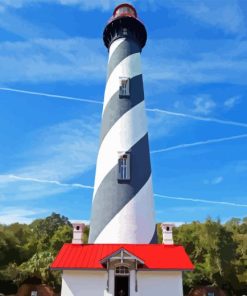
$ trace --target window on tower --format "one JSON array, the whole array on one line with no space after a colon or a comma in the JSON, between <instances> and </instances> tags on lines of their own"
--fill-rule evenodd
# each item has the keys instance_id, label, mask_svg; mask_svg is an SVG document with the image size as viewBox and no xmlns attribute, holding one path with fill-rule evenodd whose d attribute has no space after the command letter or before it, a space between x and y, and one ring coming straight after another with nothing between
<instances>
[{"instance_id":1,"label":"window on tower","mask_svg":"<svg viewBox=\"0 0 247 296\"><path fill-rule=\"evenodd\" d=\"M128 31L127 28L123 28L123 35L126 36L128 35Z\"/></svg>"},{"instance_id":2,"label":"window on tower","mask_svg":"<svg viewBox=\"0 0 247 296\"><path fill-rule=\"evenodd\" d=\"M125 154L121 154L118 161L118 180L122 181L126 181L130 180L130 154L128 153L123 153Z\"/></svg>"},{"instance_id":3,"label":"window on tower","mask_svg":"<svg viewBox=\"0 0 247 296\"><path fill-rule=\"evenodd\" d=\"M119 96L121 98L128 98L130 95L130 79L125 77L121 77L120 79Z\"/></svg>"}]
</instances>

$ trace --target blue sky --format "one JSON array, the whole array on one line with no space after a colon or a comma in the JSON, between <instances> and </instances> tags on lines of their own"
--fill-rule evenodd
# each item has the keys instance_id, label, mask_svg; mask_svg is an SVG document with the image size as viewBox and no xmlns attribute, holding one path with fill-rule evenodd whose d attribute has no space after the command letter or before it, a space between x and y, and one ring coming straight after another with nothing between
<instances>
[{"instance_id":1,"label":"blue sky","mask_svg":"<svg viewBox=\"0 0 247 296\"><path fill-rule=\"evenodd\" d=\"M0 5L0 223L24 222L28 223L39 217L44 217L55 211L73 219L89 220L101 115L107 63L107 51L102 42L102 31L114 8L119 1L82 0L1 0ZM148 42L142 53L143 70L150 142L157 221L189 222L195 220L204 221L207 217L220 218L223 222L232 217L244 217L247 213L247 101L246 97L247 75L247 4L245 0L163 0L137 1L132 1L148 30ZM54 94L62 97L53 97L48 94ZM34 93L41 93L49 95L38 95Z\"/></svg>"}]
</instances>

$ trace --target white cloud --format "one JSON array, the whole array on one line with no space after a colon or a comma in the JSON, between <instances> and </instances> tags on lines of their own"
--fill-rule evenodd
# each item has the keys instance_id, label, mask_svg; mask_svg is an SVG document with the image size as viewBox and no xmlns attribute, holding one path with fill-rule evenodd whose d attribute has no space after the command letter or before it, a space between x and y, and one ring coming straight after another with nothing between
<instances>
[{"instance_id":1,"label":"white cloud","mask_svg":"<svg viewBox=\"0 0 247 296\"><path fill-rule=\"evenodd\" d=\"M203 23L222 29L228 32L238 33L244 30L244 25L243 14L236 0L227 0L229 1L221 0L214 1L208 0L203 0L199 1L195 0L185 1L169 0L165 1L155 0L150 0L144 1L134 0L129 2L131 2L135 4L138 10L144 9L148 7L152 9L158 8L164 6L174 10L174 7L179 10L198 20ZM124 2L120 0L2 0L0 6L2 8L12 8L17 9L24 6L41 4L41 3L62 5L69 6L76 6L83 10L90 10L99 9L104 11L112 9L118 4Z\"/></svg>"},{"instance_id":2,"label":"white cloud","mask_svg":"<svg viewBox=\"0 0 247 296\"><path fill-rule=\"evenodd\" d=\"M204 0L176 1L178 0L159 1L149 0L150 4L156 3L157 6L166 6L170 7L174 9L174 7L180 10L195 19L199 21L208 25L216 27L223 30L227 32L239 34L240 33L245 32L244 17L243 13L238 3L238 1L234 0L227 0L229 1L221 0L214 1L210 0Z\"/></svg>"},{"instance_id":3,"label":"white cloud","mask_svg":"<svg viewBox=\"0 0 247 296\"><path fill-rule=\"evenodd\" d=\"M0 223L3 224L10 224L18 222L19 223L24 223L28 224L32 222L36 217L39 214L43 214L48 212L45 210L30 210L25 208L11 207L0 208Z\"/></svg>"},{"instance_id":4,"label":"white cloud","mask_svg":"<svg viewBox=\"0 0 247 296\"><path fill-rule=\"evenodd\" d=\"M0 28L5 30L18 36L20 36L26 38L35 38L43 36L47 36L49 33L49 31L45 33L44 33L42 29L36 26L24 19L18 16L4 11L4 7L1 8L1 5L0 8Z\"/></svg>"},{"instance_id":5,"label":"white cloud","mask_svg":"<svg viewBox=\"0 0 247 296\"><path fill-rule=\"evenodd\" d=\"M94 166L95 162L98 145L99 118L92 115L90 118L77 119L57 124L48 128L39 131L35 133L36 145L26 152L26 158L36 159L31 164L26 166L20 170L16 170L17 175L26 176L33 176L34 178L55 179L60 181L71 178L91 169Z\"/></svg>"},{"instance_id":6,"label":"white cloud","mask_svg":"<svg viewBox=\"0 0 247 296\"><path fill-rule=\"evenodd\" d=\"M103 80L105 76L105 71L107 54L104 51L101 40L95 39L71 38L73 39L38 39L21 42L4 42L0 43L0 79L2 83L13 82L44 82L67 81L78 81L83 82Z\"/></svg>"},{"instance_id":7,"label":"white cloud","mask_svg":"<svg viewBox=\"0 0 247 296\"><path fill-rule=\"evenodd\" d=\"M186 57L178 57L174 56L170 59L160 56L144 56L144 61L143 65L146 82L161 81L167 83L172 83L176 85L196 84L203 83L219 83L231 81L233 83L246 85L246 81L244 78L247 73L247 62L239 58L233 59L229 57L225 59L216 54L212 54L212 60L209 54L202 57L198 57L198 52L195 52L195 56L199 59L196 61L191 60ZM170 86L164 84L163 88L167 88Z\"/></svg>"},{"instance_id":8,"label":"white cloud","mask_svg":"<svg viewBox=\"0 0 247 296\"><path fill-rule=\"evenodd\" d=\"M239 96L236 96L232 97L228 98L230 99L225 100L224 105L227 109L231 109L235 107L239 102L240 104L240 98Z\"/></svg>"},{"instance_id":9,"label":"white cloud","mask_svg":"<svg viewBox=\"0 0 247 296\"><path fill-rule=\"evenodd\" d=\"M7 172L1 172L0 179L0 187L2 195L2 200L6 200L10 199L14 200L42 198L69 191L78 186L56 186L64 181L78 177L92 169L95 165L95 161L98 147L98 125L94 123L100 120L92 115L90 118L86 118L79 120L73 120L61 123L39 131L32 135L32 140L33 144L29 149L18 156L25 165L11 170L11 175Z\"/></svg>"},{"instance_id":10,"label":"white cloud","mask_svg":"<svg viewBox=\"0 0 247 296\"><path fill-rule=\"evenodd\" d=\"M146 85L150 83L159 83L163 86L163 90L190 84L213 83L230 83L244 85L246 84L247 66L246 58L247 46L247 42L243 41L227 39L229 40L220 39L216 40L200 40L200 42L193 40L171 39L155 40L153 39L148 41L147 45L143 54L143 62L144 76ZM152 91L156 91L153 86Z\"/></svg>"},{"instance_id":11,"label":"white cloud","mask_svg":"<svg viewBox=\"0 0 247 296\"><path fill-rule=\"evenodd\" d=\"M195 97L194 103L194 107L193 112L199 114L205 115L209 115L211 113L215 110L216 104L212 99L207 96L200 96L196 98Z\"/></svg>"},{"instance_id":12,"label":"white cloud","mask_svg":"<svg viewBox=\"0 0 247 296\"><path fill-rule=\"evenodd\" d=\"M112 8L117 4L123 2L120 0L59 0L55 2L58 2L64 5L78 5L81 9L86 10L91 10L95 9L108 10Z\"/></svg>"},{"instance_id":13,"label":"white cloud","mask_svg":"<svg viewBox=\"0 0 247 296\"><path fill-rule=\"evenodd\" d=\"M204 184L208 184L206 185L210 184L213 185L217 185L223 182L224 178L223 176L219 176L214 178L210 180L207 180L209 179L204 180Z\"/></svg>"},{"instance_id":14,"label":"white cloud","mask_svg":"<svg viewBox=\"0 0 247 296\"><path fill-rule=\"evenodd\" d=\"M222 183L224 179L222 176L220 176L215 178L211 181L213 185L216 185Z\"/></svg>"},{"instance_id":15,"label":"white cloud","mask_svg":"<svg viewBox=\"0 0 247 296\"><path fill-rule=\"evenodd\" d=\"M239 203L231 201L219 201L207 199L202 199L198 198L174 196L165 195L154 193L154 196L159 198L166 199L195 202L198 203L218 204L227 206L246 207L247 207L247 204ZM68 184L61 184L60 182L56 181L39 180L38 182L45 183L52 183L55 185L59 186L72 187L76 185L75 187L79 188L88 189L92 189L92 187L88 188L88 186L85 187L83 184L72 184L74 183ZM210 183L214 185L222 182L224 178L221 176L219 176L210 181L206 180L204 181L205 185ZM26 178L26 180L26 181L30 182L34 182L34 178ZM23 178L18 178L22 181L24 181L25 179ZM157 211L157 213L162 213L159 211Z\"/></svg>"},{"instance_id":16,"label":"white cloud","mask_svg":"<svg viewBox=\"0 0 247 296\"><path fill-rule=\"evenodd\" d=\"M216 105L214 101L208 98L202 97L197 97L194 101L194 107L193 112L196 113L206 115L210 114L215 107Z\"/></svg>"},{"instance_id":17,"label":"white cloud","mask_svg":"<svg viewBox=\"0 0 247 296\"><path fill-rule=\"evenodd\" d=\"M90 220L70 220L71 223L79 223L77 222L82 223L83 223L87 225L90 225Z\"/></svg>"},{"instance_id":18,"label":"white cloud","mask_svg":"<svg viewBox=\"0 0 247 296\"><path fill-rule=\"evenodd\" d=\"M177 127L181 126L182 121L184 125L185 123L186 122L182 119L164 115L164 114L153 112L149 112L148 115L148 124L149 136L152 142L153 141L159 139L165 136L169 136L174 133L174 131Z\"/></svg>"},{"instance_id":19,"label":"white cloud","mask_svg":"<svg viewBox=\"0 0 247 296\"><path fill-rule=\"evenodd\" d=\"M184 85L202 83L222 83L231 81L232 83L246 85L247 63L244 53L247 49L247 42L223 41L201 41L199 48L194 41L164 39L166 40L150 40L143 56L143 65L145 82L147 87L151 92L156 91L156 86L160 86L162 91L166 88ZM84 83L92 82L96 83L105 81L105 77L107 62L107 52L102 43L102 39L73 38L67 39L55 39L39 38L21 42L4 42L0 43L0 80L2 83L21 82L45 82L70 81ZM173 50L180 46L184 49L181 51ZM153 48L157 47L158 43L159 50L154 51Z\"/></svg>"},{"instance_id":20,"label":"white cloud","mask_svg":"<svg viewBox=\"0 0 247 296\"><path fill-rule=\"evenodd\" d=\"M91 10L95 9L108 10L112 8L117 4L122 3L122 1L120 0L2 0L1 6L7 8L7 7L16 8L14 9L20 8L24 6L33 5L41 3L52 4L56 4L70 6L79 6L81 9L86 10Z\"/></svg>"},{"instance_id":21,"label":"white cloud","mask_svg":"<svg viewBox=\"0 0 247 296\"><path fill-rule=\"evenodd\" d=\"M184 1L170 0L165 1L153 0L148 0L143 3L143 1L133 0L132 2L136 5L138 10L144 9L148 7L153 10L160 7L165 6L171 9L175 8L179 10L202 23L219 28L227 32L234 33L245 32L244 19L242 11L236 0L220 0L216 1L206 0L197 1L197 0ZM76 6L83 10L90 10L99 9L104 11L112 9L118 4L123 2L120 0L1 0L0 9L12 8L17 9L21 8L24 6L42 4L55 4L69 6Z\"/></svg>"}]
</instances>

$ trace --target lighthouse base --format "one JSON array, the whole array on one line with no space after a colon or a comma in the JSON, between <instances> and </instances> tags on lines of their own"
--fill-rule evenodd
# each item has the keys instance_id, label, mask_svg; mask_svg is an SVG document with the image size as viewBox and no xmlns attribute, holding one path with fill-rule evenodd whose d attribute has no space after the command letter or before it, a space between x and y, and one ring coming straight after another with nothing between
<instances>
[{"instance_id":1,"label":"lighthouse base","mask_svg":"<svg viewBox=\"0 0 247 296\"><path fill-rule=\"evenodd\" d=\"M183 288L182 275L183 271L193 270L194 267L182 246L158 244L90 244L86 245L70 244L65 244L52 264L51 269L63 271L62 280L62 296L79 296L83 295L98 296L143 296L158 295L183 296Z\"/></svg>"},{"instance_id":2,"label":"lighthouse base","mask_svg":"<svg viewBox=\"0 0 247 296\"><path fill-rule=\"evenodd\" d=\"M62 291L61 296L79 296L83 295L98 296L135 296L139 295L143 296L158 295L181 296L183 295L182 279L182 272L178 271L174 272L165 271L159 272L155 271L151 272L146 271L138 273L137 288L137 292L135 288L135 276L134 272L131 272L129 277L124 277L114 276L114 272L111 272L109 278L109 289L107 292L106 284L108 275L107 272L83 271L69 271L67 270L63 272L62 287Z\"/></svg>"}]
</instances>

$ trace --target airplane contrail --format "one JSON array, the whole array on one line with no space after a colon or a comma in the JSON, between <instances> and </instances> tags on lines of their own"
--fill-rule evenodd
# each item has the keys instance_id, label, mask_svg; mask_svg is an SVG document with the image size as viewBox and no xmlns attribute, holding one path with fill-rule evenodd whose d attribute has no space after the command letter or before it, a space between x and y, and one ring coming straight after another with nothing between
<instances>
[{"instance_id":1,"label":"airplane contrail","mask_svg":"<svg viewBox=\"0 0 247 296\"><path fill-rule=\"evenodd\" d=\"M146 111L151 112L156 112L174 116L178 116L180 117L192 119L201 121L212 122L221 124L237 126L242 127L247 127L247 123L236 122L234 121L223 120L215 118L199 116L182 113L168 111L163 109L154 108L154 109L147 108Z\"/></svg>"},{"instance_id":2,"label":"airplane contrail","mask_svg":"<svg viewBox=\"0 0 247 296\"><path fill-rule=\"evenodd\" d=\"M49 180L40 179L28 177L24 177L11 174L7 175L0 175L0 176L9 177L10 179L22 181L27 181L40 183L44 183L51 184L64 187L68 187L93 190L94 188L95 187L76 183L63 183L59 181ZM231 202L221 201L215 201L211 200L194 198L184 197L179 197L163 195L155 193L154 192L154 196L161 198L168 199L186 201L197 202L213 204L218 204L228 206L243 207L247 207L247 204L240 204Z\"/></svg>"},{"instance_id":3,"label":"airplane contrail","mask_svg":"<svg viewBox=\"0 0 247 296\"><path fill-rule=\"evenodd\" d=\"M158 194L154 194L154 196L165 199L179 200L184 201L188 201L204 203L214 204L230 206L241 207L247 207L247 204L242 204L230 202L223 201L219 201L195 198L180 197L170 196Z\"/></svg>"},{"instance_id":4,"label":"airplane contrail","mask_svg":"<svg viewBox=\"0 0 247 296\"><path fill-rule=\"evenodd\" d=\"M247 123L244 123L233 121L224 120L216 118L207 117L199 116L183 113L174 112L163 109L155 108L154 109L150 108L146 108L146 111L151 112L153 112L165 114L173 116L178 116L180 117L192 119L200 121L211 122L227 125L237 126L242 127L247 127ZM37 92L12 88L0 87L0 90L4 91L20 93L25 93L25 94L41 96L49 97L57 99L76 101L87 103L102 105L104 103L101 101L87 99L76 97L59 95L40 92Z\"/></svg>"},{"instance_id":5,"label":"airplane contrail","mask_svg":"<svg viewBox=\"0 0 247 296\"><path fill-rule=\"evenodd\" d=\"M26 90L22 90L18 89L8 88L0 87L0 90L5 91L21 93L32 95L41 96L50 97L58 99L70 100L75 101L83 102L85 103L98 104L102 105L103 103L104 102L88 99L79 98L77 97L65 96L53 94L51 94L40 92L35 92Z\"/></svg>"},{"instance_id":6,"label":"airplane contrail","mask_svg":"<svg viewBox=\"0 0 247 296\"><path fill-rule=\"evenodd\" d=\"M1 176L6 176L10 178L11 179L23 181L29 181L33 182L42 183L51 184L66 187L71 187L87 189L93 189L94 187L86 185L75 183L63 183L59 181L49 180L40 179L27 177L23 177L15 175L3 175Z\"/></svg>"},{"instance_id":7,"label":"airplane contrail","mask_svg":"<svg viewBox=\"0 0 247 296\"><path fill-rule=\"evenodd\" d=\"M174 150L197 146L210 144L223 142L233 140L245 138L247 138L247 134L240 134L242 135L237 135L235 136L212 139L204 141L200 141L191 143L186 143L168 147L166 148L155 150L154 150L149 153L153 154L165 152Z\"/></svg>"}]
</instances>

